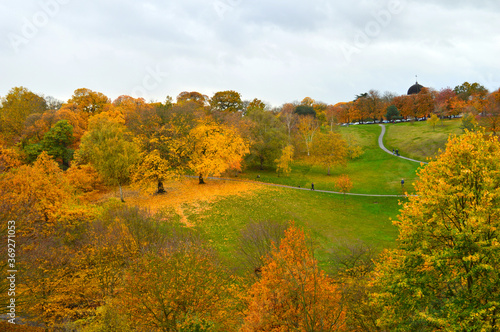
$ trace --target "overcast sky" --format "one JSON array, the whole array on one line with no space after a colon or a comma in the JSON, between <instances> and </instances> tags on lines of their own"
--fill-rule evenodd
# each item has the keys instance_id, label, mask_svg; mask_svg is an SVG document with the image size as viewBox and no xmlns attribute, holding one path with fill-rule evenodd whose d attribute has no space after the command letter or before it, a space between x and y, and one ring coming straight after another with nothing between
<instances>
[{"instance_id":1,"label":"overcast sky","mask_svg":"<svg viewBox=\"0 0 500 332\"><path fill-rule=\"evenodd\" d=\"M352 100L356 95L372 89L404 94L415 81L416 74L420 84L437 89L456 86L466 81L480 83L491 91L500 88L500 0L474 0L419 1L407 0L358 1L296 0L181 0L176 1L88 0L24 0L0 2L0 96L5 96L12 87L24 86L32 91L67 101L76 89L85 87L103 93L112 99L124 94L163 102L168 94L175 98L181 91L198 91L211 97L217 91L236 90L246 99L258 98L274 106L308 97L330 104Z\"/></svg>"}]
</instances>

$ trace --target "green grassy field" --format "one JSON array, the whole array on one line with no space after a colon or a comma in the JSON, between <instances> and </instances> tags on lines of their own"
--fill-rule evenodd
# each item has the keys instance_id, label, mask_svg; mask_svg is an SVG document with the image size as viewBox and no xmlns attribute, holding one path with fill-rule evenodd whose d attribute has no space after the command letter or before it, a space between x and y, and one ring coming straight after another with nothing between
<instances>
[{"instance_id":1,"label":"green grassy field","mask_svg":"<svg viewBox=\"0 0 500 332\"><path fill-rule=\"evenodd\" d=\"M252 221L294 221L308 231L317 242L318 246L316 254L323 268L328 269L329 251L336 246L343 242L351 242L360 240L378 250L385 248L392 247L397 236L397 228L392 225L391 218L395 219L400 208L398 198L381 198L350 196L343 197L339 195L315 192L310 190L298 190L282 188L268 187L246 196L229 196L189 215L188 220L204 233L205 233L222 255L229 259L235 259L234 253L238 250L237 246L238 238L246 224Z\"/></svg>"},{"instance_id":2,"label":"green grassy field","mask_svg":"<svg viewBox=\"0 0 500 332\"><path fill-rule=\"evenodd\" d=\"M419 160L425 161L429 158L434 158L437 154L439 149L444 150L449 134L454 134L459 135L463 133L461 127L461 119L454 119L450 120L444 120L440 122L433 128L430 124L425 121L412 123L410 122L404 123L390 124L386 125L387 130L384 139L384 145L389 149L398 148L401 155Z\"/></svg>"}]
</instances>

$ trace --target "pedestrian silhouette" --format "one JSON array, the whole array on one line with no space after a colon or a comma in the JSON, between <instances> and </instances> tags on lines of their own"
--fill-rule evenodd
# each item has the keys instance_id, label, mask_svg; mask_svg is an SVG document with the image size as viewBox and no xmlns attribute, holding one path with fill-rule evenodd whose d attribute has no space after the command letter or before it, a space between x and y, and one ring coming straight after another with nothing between
<instances>
[{"instance_id":1,"label":"pedestrian silhouette","mask_svg":"<svg viewBox=\"0 0 500 332\"><path fill-rule=\"evenodd\" d=\"M395 151L396 152L396 156L399 156L399 152L397 148Z\"/></svg>"},{"instance_id":2,"label":"pedestrian silhouette","mask_svg":"<svg viewBox=\"0 0 500 332\"><path fill-rule=\"evenodd\" d=\"M401 182L401 186L404 187L404 179L402 179Z\"/></svg>"},{"instance_id":3,"label":"pedestrian silhouette","mask_svg":"<svg viewBox=\"0 0 500 332\"><path fill-rule=\"evenodd\" d=\"M312 183L311 186L311 190L315 190L314 187L314 183Z\"/></svg>"}]
</instances>

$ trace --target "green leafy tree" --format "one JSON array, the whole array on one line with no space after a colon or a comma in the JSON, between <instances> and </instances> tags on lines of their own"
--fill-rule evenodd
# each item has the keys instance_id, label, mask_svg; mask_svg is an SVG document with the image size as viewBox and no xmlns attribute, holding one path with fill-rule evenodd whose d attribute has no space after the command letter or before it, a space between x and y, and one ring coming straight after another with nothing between
<instances>
[{"instance_id":1,"label":"green leafy tree","mask_svg":"<svg viewBox=\"0 0 500 332\"><path fill-rule=\"evenodd\" d=\"M385 116L387 120L391 121L391 120L395 119L399 119L401 116L401 115L398 109L395 105L391 105L387 107L386 111L387 111Z\"/></svg>"},{"instance_id":2,"label":"green leafy tree","mask_svg":"<svg viewBox=\"0 0 500 332\"><path fill-rule=\"evenodd\" d=\"M287 138L284 127L280 121L270 112L259 109L255 109L248 113L248 118L252 120L252 124L250 130L252 141L250 148L250 153L249 158L255 160L259 163L261 171L263 169L265 164L272 165L274 161L279 155L282 147L285 143Z\"/></svg>"},{"instance_id":3,"label":"green leafy tree","mask_svg":"<svg viewBox=\"0 0 500 332\"><path fill-rule=\"evenodd\" d=\"M299 115L306 116L310 115L311 116L316 117L316 112L312 106L304 105L299 105L295 108L294 113Z\"/></svg>"},{"instance_id":4,"label":"green leafy tree","mask_svg":"<svg viewBox=\"0 0 500 332\"><path fill-rule=\"evenodd\" d=\"M461 122L461 129L465 131L475 131L477 128L478 127L476 119L474 115L470 113L466 113L468 114L463 115Z\"/></svg>"},{"instance_id":5,"label":"green leafy tree","mask_svg":"<svg viewBox=\"0 0 500 332\"><path fill-rule=\"evenodd\" d=\"M383 329L394 331L498 331L500 327L500 179L500 141L491 137L485 138L484 133L479 131L451 138L447 144L446 151L419 171L419 179L415 184L416 192L404 206L395 224L400 228L397 248L386 252L379 262L376 273L381 291L373 296L383 310L379 323Z\"/></svg>"},{"instance_id":6,"label":"green leafy tree","mask_svg":"<svg viewBox=\"0 0 500 332\"><path fill-rule=\"evenodd\" d=\"M123 202L123 196L122 185L128 182L130 178L132 167L139 161L139 150L136 144L132 142L124 124L123 118L111 118L106 112L92 117L89 121L89 131L82 138L80 148L77 153L77 159L79 163L83 163L90 162L106 181L112 185L118 185L120 189L120 197Z\"/></svg>"},{"instance_id":7,"label":"green leafy tree","mask_svg":"<svg viewBox=\"0 0 500 332\"><path fill-rule=\"evenodd\" d=\"M51 127L51 128L44 136L41 142L35 144L31 144L25 147L25 152L27 153L29 162L34 162L38 157L42 151L46 151L48 155L61 163L64 169L69 168L69 163L73 155L73 150L69 147L73 141L73 126L66 120L61 120Z\"/></svg>"}]
</instances>

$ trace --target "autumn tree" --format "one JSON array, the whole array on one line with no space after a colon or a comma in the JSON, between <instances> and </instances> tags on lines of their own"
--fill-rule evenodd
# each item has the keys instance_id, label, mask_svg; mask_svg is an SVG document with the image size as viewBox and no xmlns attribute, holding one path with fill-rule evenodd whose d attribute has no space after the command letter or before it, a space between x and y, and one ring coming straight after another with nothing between
<instances>
[{"instance_id":1,"label":"autumn tree","mask_svg":"<svg viewBox=\"0 0 500 332\"><path fill-rule=\"evenodd\" d=\"M358 140L353 133L348 133L343 135L343 139L344 139L347 145L347 157L352 160L358 158L363 155L364 151L361 145Z\"/></svg>"},{"instance_id":2,"label":"autumn tree","mask_svg":"<svg viewBox=\"0 0 500 332\"><path fill-rule=\"evenodd\" d=\"M437 115L436 114L432 114L430 118L427 120L428 124L432 126L433 130L434 131L435 131L435 127L436 125L439 121L439 119Z\"/></svg>"},{"instance_id":3,"label":"autumn tree","mask_svg":"<svg viewBox=\"0 0 500 332\"><path fill-rule=\"evenodd\" d=\"M135 135L151 135L155 130L161 120L159 116L157 115L154 107L146 102L143 98L134 98L126 95L122 95L115 99L112 104L115 111L119 111L124 117L126 127Z\"/></svg>"},{"instance_id":4,"label":"autumn tree","mask_svg":"<svg viewBox=\"0 0 500 332\"><path fill-rule=\"evenodd\" d=\"M474 96L481 97L486 97L488 90L483 86L476 82L475 82L471 84L469 82L465 82L462 84L454 87L453 91L459 98L465 101L470 100L472 96L473 98Z\"/></svg>"},{"instance_id":5,"label":"autumn tree","mask_svg":"<svg viewBox=\"0 0 500 332\"><path fill-rule=\"evenodd\" d=\"M305 97L301 102L300 104L302 105L311 107L315 104L315 100L310 97Z\"/></svg>"},{"instance_id":6,"label":"autumn tree","mask_svg":"<svg viewBox=\"0 0 500 332\"><path fill-rule=\"evenodd\" d=\"M209 122L202 122L189 132L188 162L188 166L193 172L199 176L199 183L204 185L204 178L211 176L219 176L225 171L231 169L240 170L243 156L249 152L248 143L233 128Z\"/></svg>"},{"instance_id":7,"label":"autumn tree","mask_svg":"<svg viewBox=\"0 0 500 332\"><path fill-rule=\"evenodd\" d=\"M499 311L500 285L499 223L500 217L500 205L499 176L500 143L493 137L484 137L484 132L467 132L463 136L449 138L445 151L436 160L419 170L415 194L409 197L395 223L399 229L397 248L386 252L378 263L378 282L382 290L375 295L376 302L383 308L383 314L379 321L382 328L393 331L426 330L469 331L492 331L500 329Z\"/></svg>"},{"instance_id":8,"label":"autumn tree","mask_svg":"<svg viewBox=\"0 0 500 332\"><path fill-rule=\"evenodd\" d=\"M24 87L16 87L11 89L7 95L1 99L0 116L0 132L4 138L6 143L13 145L19 138L22 133L25 121L30 114L38 113L42 113L47 110L47 104L44 98L32 92Z\"/></svg>"},{"instance_id":9,"label":"autumn tree","mask_svg":"<svg viewBox=\"0 0 500 332\"><path fill-rule=\"evenodd\" d=\"M194 103L200 108L203 108L209 104L209 97L198 92L194 91L191 92L183 91L176 98L177 104Z\"/></svg>"},{"instance_id":10,"label":"autumn tree","mask_svg":"<svg viewBox=\"0 0 500 332\"><path fill-rule=\"evenodd\" d=\"M212 111L227 112L241 112L243 109L243 104L240 93L232 90L227 90L229 91L224 91L216 92L210 100L210 106Z\"/></svg>"},{"instance_id":11,"label":"autumn tree","mask_svg":"<svg viewBox=\"0 0 500 332\"><path fill-rule=\"evenodd\" d=\"M255 98L250 102L249 102L246 108L245 113L246 114L250 114L254 111L262 111L266 110L266 104L260 100L256 98Z\"/></svg>"},{"instance_id":12,"label":"autumn tree","mask_svg":"<svg viewBox=\"0 0 500 332\"><path fill-rule=\"evenodd\" d=\"M105 106L111 102L109 98L100 92L96 92L86 88L82 88L75 90L73 95L68 101L69 104L75 104L78 109L89 114L95 114L103 111Z\"/></svg>"},{"instance_id":13,"label":"autumn tree","mask_svg":"<svg viewBox=\"0 0 500 332\"><path fill-rule=\"evenodd\" d=\"M24 165L13 169L9 172L2 175L0 183L0 191L2 199L6 205L4 212L9 220L17 220L17 224L21 229L19 235L23 234L28 237L43 233L52 228L57 218L58 213L62 206L68 203L71 197L71 191L66 180L63 176L63 172L55 161L44 151L32 165Z\"/></svg>"},{"instance_id":14,"label":"autumn tree","mask_svg":"<svg viewBox=\"0 0 500 332\"><path fill-rule=\"evenodd\" d=\"M379 92L375 90L371 90L367 93L365 93L358 95L355 101L356 107L360 112L361 118L363 120L370 119L374 120L382 118L386 105L382 99Z\"/></svg>"},{"instance_id":15,"label":"autumn tree","mask_svg":"<svg viewBox=\"0 0 500 332\"><path fill-rule=\"evenodd\" d=\"M297 127L298 133L303 141L306 148L307 156L310 156L310 152L312 148L313 141L316 134L320 127L319 123L314 117L310 116L300 116Z\"/></svg>"},{"instance_id":16,"label":"autumn tree","mask_svg":"<svg viewBox=\"0 0 500 332\"><path fill-rule=\"evenodd\" d=\"M348 175L346 174L341 174L335 181L335 186L342 194L343 192L344 200L345 202L345 197L346 193L350 191L352 188L352 181Z\"/></svg>"},{"instance_id":17,"label":"autumn tree","mask_svg":"<svg viewBox=\"0 0 500 332\"><path fill-rule=\"evenodd\" d=\"M292 224L285 232L285 236L281 241L279 247L275 247L265 261L266 263L262 268L261 278L251 287L248 293L248 306L242 331L286 331L290 330L311 331L335 331L342 330L344 326L344 312L342 306L340 293L333 281L320 270L311 252L307 247L304 232Z\"/></svg>"},{"instance_id":18,"label":"autumn tree","mask_svg":"<svg viewBox=\"0 0 500 332\"><path fill-rule=\"evenodd\" d=\"M290 164L292 163L294 155L294 149L292 145L287 145L287 146L283 148L281 152L281 156L277 159L276 158L275 162L277 165L276 171L278 175L279 178L280 174L287 176L291 173L291 169Z\"/></svg>"},{"instance_id":19,"label":"autumn tree","mask_svg":"<svg viewBox=\"0 0 500 332\"><path fill-rule=\"evenodd\" d=\"M330 175L331 168L336 165L345 165L347 154L347 145L345 141L339 133L329 131L327 134L319 133L318 134L312 145L312 154L311 154L313 163L323 166L328 170L327 174Z\"/></svg>"},{"instance_id":20,"label":"autumn tree","mask_svg":"<svg viewBox=\"0 0 500 332\"><path fill-rule=\"evenodd\" d=\"M175 168L169 160L162 157L160 150L154 150L150 152L142 152L141 160L133 172L133 178L134 182L143 184L156 183L156 193L161 194L165 193L164 182L175 178L179 175L179 170Z\"/></svg>"},{"instance_id":21,"label":"autumn tree","mask_svg":"<svg viewBox=\"0 0 500 332\"><path fill-rule=\"evenodd\" d=\"M435 105L434 112L442 118L446 116L455 115L453 109L453 105L452 101L455 96L456 98L456 94L451 88L445 88L440 90L437 94L435 98Z\"/></svg>"},{"instance_id":22,"label":"autumn tree","mask_svg":"<svg viewBox=\"0 0 500 332\"><path fill-rule=\"evenodd\" d=\"M89 121L89 132L82 137L80 148L77 152L77 162L80 164L91 163L107 182L112 185L118 185L120 190L120 197L123 202L123 195L122 186L129 180L133 165L137 163L139 156L139 150L136 144L132 142L130 137L123 123L123 117L118 116L112 119L108 113L103 113L92 117Z\"/></svg>"},{"instance_id":23,"label":"autumn tree","mask_svg":"<svg viewBox=\"0 0 500 332\"><path fill-rule=\"evenodd\" d=\"M484 114L480 117L479 124L484 127L486 131L491 132L496 136L500 131L500 89L488 95L488 102L485 108Z\"/></svg>"}]
</instances>

